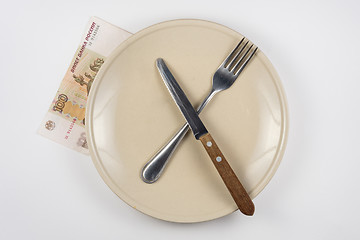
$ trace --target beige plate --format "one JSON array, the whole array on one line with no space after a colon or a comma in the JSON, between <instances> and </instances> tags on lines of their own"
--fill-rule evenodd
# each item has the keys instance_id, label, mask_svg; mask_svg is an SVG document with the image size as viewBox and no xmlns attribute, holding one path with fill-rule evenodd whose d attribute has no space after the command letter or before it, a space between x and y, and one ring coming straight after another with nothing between
<instances>
[{"instance_id":1,"label":"beige plate","mask_svg":"<svg viewBox=\"0 0 360 240\"><path fill-rule=\"evenodd\" d=\"M210 90L213 74L225 57L236 45L243 36L238 33L219 24L197 20L175 20L154 25L135 34L118 47L106 61L93 84L87 105L86 126L89 147L94 164L107 185L124 201L141 212L160 219L176 222L198 222L214 219L228 214L236 210L236 206L200 142L196 141L192 134L188 134L175 153L160 179L155 184L145 184L139 176L143 166L170 137L182 126L185 121L166 88L156 68L155 61L159 56L163 58L192 103L197 107ZM252 199L264 188L274 174L281 160L284 151L287 133L287 113L285 96L278 76L272 65L262 52L258 51L256 55L231 88L218 94L201 114L201 118L249 193Z\"/></svg>"}]
</instances>

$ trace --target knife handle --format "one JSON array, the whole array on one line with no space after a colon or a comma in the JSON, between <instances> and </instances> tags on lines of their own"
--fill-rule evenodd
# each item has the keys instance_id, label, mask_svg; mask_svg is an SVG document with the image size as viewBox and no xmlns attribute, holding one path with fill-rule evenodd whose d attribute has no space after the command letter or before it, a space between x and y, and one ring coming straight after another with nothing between
<instances>
[{"instance_id":1,"label":"knife handle","mask_svg":"<svg viewBox=\"0 0 360 240\"><path fill-rule=\"evenodd\" d=\"M211 135L208 133L199 138L211 159L222 179L241 212L246 215L250 216L254 214L255 207L251 199L234 172L222 153L214 140Z\"/></svg>"}]
</instances>

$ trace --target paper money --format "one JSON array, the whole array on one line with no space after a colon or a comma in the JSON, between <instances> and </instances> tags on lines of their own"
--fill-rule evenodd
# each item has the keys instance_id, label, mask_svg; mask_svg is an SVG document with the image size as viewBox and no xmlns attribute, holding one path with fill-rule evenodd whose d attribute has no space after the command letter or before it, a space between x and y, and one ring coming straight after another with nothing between
<instances>
[{"instance_id":1,"label":"paper money","mask_svg":"<svg viewBox=\"0 0 360 240\"><path fill-rule=\"evenodd\" d=\"M89 154L86 140L85 129L85 110L87 98L92 84L97 73L106 60L110 53L126 39L132 34L105 21L95 17L91 17L87 25L80 44L63 79L57 92L38 130L39 134L61 144L84 154Z\"/></svg>"}]
</instances>

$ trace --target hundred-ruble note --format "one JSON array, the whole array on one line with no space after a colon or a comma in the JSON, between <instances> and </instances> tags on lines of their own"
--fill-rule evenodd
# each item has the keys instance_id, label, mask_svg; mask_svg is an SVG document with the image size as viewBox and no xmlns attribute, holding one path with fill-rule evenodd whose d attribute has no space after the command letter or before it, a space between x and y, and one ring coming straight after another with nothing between
<instances>
[{"instance_id":1,"label":"hundred-ruble note","mask_svg":"<svg viewBox=\"0 0 360 240\"><path fill-rule=\"evenodd\" d=\"M63 145L85 154L89 154L85 133L85 109L88 94L95 77L97 73L106 60L110 53L126 39L132 34L103 20L96 17L91 17L86 27L86 30L82 37L81 42L77 50L54 98L38 130L39 134Z\"/></svg>"}]
</instances>

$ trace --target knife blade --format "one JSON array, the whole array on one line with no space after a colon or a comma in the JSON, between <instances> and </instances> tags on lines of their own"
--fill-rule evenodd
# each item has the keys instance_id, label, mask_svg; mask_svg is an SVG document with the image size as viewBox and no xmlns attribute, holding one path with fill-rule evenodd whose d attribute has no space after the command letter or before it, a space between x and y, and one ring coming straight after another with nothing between
<instances>
[{"instance_id":1,"label":"knife blade","mask_svg":"<svg viewBox=\"0 0 360 240\"><path fill-rule=\"evenodd\" d=\"M201 141L204 147L231 195L238 207L240 211L246 215L253 215L255 210L254 204L246 191L222 153L214 140L207 130L194 108L168 68L162 58L158 58L156 61L156 65L162 78L172 97L188 123L196 139Z\"/></svg>"}]
</instances>

